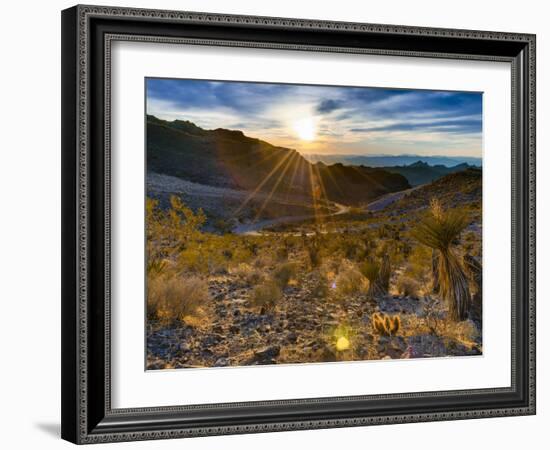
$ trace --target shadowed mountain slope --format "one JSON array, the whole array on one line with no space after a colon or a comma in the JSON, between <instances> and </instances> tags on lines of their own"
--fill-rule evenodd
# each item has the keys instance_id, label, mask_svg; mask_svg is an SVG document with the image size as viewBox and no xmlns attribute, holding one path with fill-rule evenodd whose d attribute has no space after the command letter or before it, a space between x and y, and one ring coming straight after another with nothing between
<instances>
[{"instance_id":1,"label":"shadowed mountain slope","mask_svg":"<svg viewBox=\"0 0 550 450\"><path fill-rule=\"evenodd\" d=\"M369 201L387 193L406 189L410 186L405 177L382 169L359 166L345 166L341 164L326 165L322 163L311 164L295 150L272 145L267 142L246 136L240 131L223 129L205 130L188 121L165 121L149 115L147 121L147 172L169 175L200 184L262 193L286 198L301 197L314 198L352 204L356 204Z\"/></svg>"}]
</instances>

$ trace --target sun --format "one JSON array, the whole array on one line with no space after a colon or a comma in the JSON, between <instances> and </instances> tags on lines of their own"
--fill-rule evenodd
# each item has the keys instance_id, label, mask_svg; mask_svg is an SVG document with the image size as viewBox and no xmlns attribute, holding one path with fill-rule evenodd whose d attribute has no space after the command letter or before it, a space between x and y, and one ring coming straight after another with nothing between
<instances>
[{"instance_id":1,"label":"sun","mask_svg":"<svg viewBox=\"0 0 550 450\"><path fill-rule=\"evenodd\" d=\"M316 136L316 125L314 120L310 117L306 118L300 119L292 123L292 127L295 132L300 139L306 141L313 141Z\"/></svg>"}]
</instances>

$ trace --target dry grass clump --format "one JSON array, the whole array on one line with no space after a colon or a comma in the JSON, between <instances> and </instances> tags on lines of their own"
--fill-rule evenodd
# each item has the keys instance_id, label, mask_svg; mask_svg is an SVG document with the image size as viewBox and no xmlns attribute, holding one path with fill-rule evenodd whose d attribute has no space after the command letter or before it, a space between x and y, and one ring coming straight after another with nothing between
<instances>
[{"instance_id":1,"label":"dry grass clump","mask_svg":"<svg viewBox=\"0 0 550 450\"><path fill-rule=\"evenodd\" d=\"M204 304L210 300L210 296L208 290L208 285L205 280L195 276L187 277L165 276L149 277L147 288L147 312L149 318L156 319L163 321L183 320L187 316L191 316L196 312L198 307Z\"/></svg>"},{"instance_id":2,"label":"dry grass clump","mask_svg":"<svg viewBox=\"0 0 550 450\"><path fill-rule=\"evenodd\" d=\"M429 331L433 331L437 336L459 342L467 346L471 346L476 345L476 341L480 341L481 334L475 323L471 320L467 320L457 323L450 320L439 320L436 325L435 331L433 328ZM425 324L429 327L430 324Z\"/></svg>"},{"instance_id":3,"label":"dry grass clump","mask_svg":"<svg viewBox=\"0 0 550 450\"><path fill-rule=\"evenodd\" d=\"M470 320L465 321L455 325L453 329L455 339L468 344L476 341L481 338L481 334L479 330L474 322Z\"/></svg>"},{"instance_id":4,"label":"dry grass clump","mask_svg":"<svg viewBox=\"0 0 550 450\"><path fill-rule=\"evenodd\" d=\"M248 284L258 284L262 280L263 276L261 271L254 267L246 263L241 263L236 266L230 269L230 273L236 276L243 281Z\"/></svg>"},{"instance_id":5,"label":"dry grass clump","mask_svg":"<svg viewBox=\"0 0 550 450\"><path fill-rule=\"evenodd\" d=\"M405 296L414 297L418 297L420 289L419 283L414 279L405 275L403 275L398 279L396 288L399 294Z\"/></svg>"},{"instance_id":6,"label":"dry grass clump","mask_svg":"<svg viewBox=\"0 0 550 450\"><path fill-rule=\"evenodd\" d=\"M340 298L368 291L369 284L368 280L363 275L354 264L348 262L343 265L338 274L335 280L336 297Z\"/></svg>"},{"instance_id":7,"label":"dry grass clump","mask_svg":"<svg viewBox=\"0 0 550 450\"><path fill-rule=\"evenodd\" d=\"M310 238L303 236L303 245L306 251L308 261L311 268L316 268L320 266L322 262L321 253L321 249L320 240L317 236Z\"/></svg>"},{"instance_id":8,"label":"dry grass clump","mask_svg":"<svg viewBox=\"0 0 550 450\"><path fill-rule=\"evenodd\" d=\"M256 286L252 292L251 301L253 305L259 307L264 311L272 311L280 300L282 299L283 295L282 291L277 282L273 280L268 280Z\"/></svg>"},{"instance_id":9,"label":"dry grass clump","mask_svg":"<svg viewBox=\"0 0 550 450\"><path fill-rule=\"evenodd\" d=\"M276 259L279 261L284 261L288 259L289 255L289 249L285 246L280 246L282 247L278 247L275 252Z\"/></svg>"},{"instance_id":10,"label":"dry grass clump","mask_svg":"<svg viewBox=\"0 0 550 450\"><path fill-rule=\"evenodd\" d=\"M263 269L273 265L273 258L269 255L264 254L256 257L253 262L254 267L258 268L259 269Z\"/></svg>"},{"instance_id":11,"label":"dry grass clump","mask_svg":"<svg viewBox=\"0 0 550 450\"><path fill-rule=\"evenodd\" d=\"M318 271L314 271L311 276L311 284L312 286L310 295L314 298L319 298L323 299L327 297L329 292L329 287L327 277Z\"/></svg>"},{"instance_id":12,"label":"dry grass clump","mask_svg":"<svg viewBox=\"0 0 550 450\"><path fill-rule=\"evenodd\" d=\"M278 285L281 289L287 286L290 280L296 276L297 270L298 268L296 263L288 262L278 266L273 273L273 279Z\"/></svg>"}]
</instances>

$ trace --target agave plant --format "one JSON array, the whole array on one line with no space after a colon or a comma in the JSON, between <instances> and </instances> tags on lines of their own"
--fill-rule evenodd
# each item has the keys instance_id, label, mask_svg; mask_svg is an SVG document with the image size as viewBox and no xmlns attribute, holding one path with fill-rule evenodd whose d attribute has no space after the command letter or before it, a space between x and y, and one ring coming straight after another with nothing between
<instances>
[{"instance_id":1,"label":"agave plant","mask_svg":"<svg viewBox=\"0 0 550 450\"><path fill-rule=\"evenodd\" d=\"M439 201L432 200L429 214L420 221L413 232L413 236L421 243L437 251L437 280L439 284L439 295L447 302L450 318L455 321L461 321L467 319L471 304L471 300L467 276L452 243L457 239L468 224L468 218L463 212L456 210L444 211Z\"/></svg>"}]
</instances>

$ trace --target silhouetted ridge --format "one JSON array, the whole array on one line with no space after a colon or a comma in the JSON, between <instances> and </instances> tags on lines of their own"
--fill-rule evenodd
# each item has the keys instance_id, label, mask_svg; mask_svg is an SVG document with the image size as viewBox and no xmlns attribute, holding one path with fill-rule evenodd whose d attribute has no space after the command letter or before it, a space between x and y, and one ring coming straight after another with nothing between
<instances>
[{"instance_id":1,"label":"silhouetted ridge","mask_svg":"<svg viewBox=\"0 0 550 450\"><path fill-rule=\"evenodd\" d=\"M242 131L225 129L205 130L191 122L178 120L172 122L161 120L153 116L147 116L147 171L174 176L187 180L208 185L253 191L254 190L286 196L317 196L344 203L358 203L365 202L384 194L406 189L410 186L405 177L382 169L359 166L346 166L340 163L329 166L321 163L311 164L295 150L272 145L262 140L246 136Z\"/></svg>"}]
</instances>

